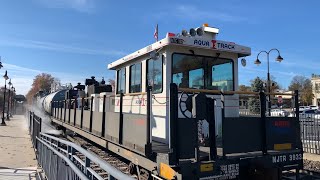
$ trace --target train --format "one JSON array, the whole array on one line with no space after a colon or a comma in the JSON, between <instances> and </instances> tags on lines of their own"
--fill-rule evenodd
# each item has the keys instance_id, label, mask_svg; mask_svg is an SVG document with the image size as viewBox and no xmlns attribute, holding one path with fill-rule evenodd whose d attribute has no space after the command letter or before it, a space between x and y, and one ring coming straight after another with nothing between
<instances>
[{"instance_id":1,"label":"train","mask_svg":"<svg viewBox=\"0 0 320 180\"><path fill-rule=\"evenodd\" d=\"M51 117L51 121L60 128L67 129L97 144L129 161L134 172L138 174L139 179L151 179L155 176L159 179L198 179L203 180L212 179L216 180L225 179L281 179L282 172L286 170L295 170L299 172L303 165L303 152L300 134L299 118L298 111L295 117L271 117L266 114L268 92L244 92L238 91L239 75L238 71L241 57L241 65L245 66L247 61L243 58L251 55L251 48L233 42L217 40L219 29L205 24L197 28L192 28L188 31L184 30L180 33L174 33L168 32L165 38L132 53L109 64L107 69L115 71L116 77L115 89L103 82L99 83L93 78L86 80L85 85L79 84L71 89L59 91L41 98L40 105ZM242 116L239 112L239 95L245 94L258 101L259 109L258 115L252 116ZM292 96L293 104L298 108L298 90L293 93L287 95Z\"/></svg>"}]
</instances>

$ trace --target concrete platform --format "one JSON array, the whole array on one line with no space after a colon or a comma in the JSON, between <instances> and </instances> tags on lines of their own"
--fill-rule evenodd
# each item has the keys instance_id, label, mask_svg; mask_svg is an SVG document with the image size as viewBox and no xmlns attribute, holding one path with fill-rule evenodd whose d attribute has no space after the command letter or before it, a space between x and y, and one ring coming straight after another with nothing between
<instances>
[{"instance_id":1,"label":"concrete platform","mask_svg":"<svg viewBox=\"0 0 320 180\"><path fill-rule=\"evenodd\" d=\"M320 162L320 155L317 154L305 153L304 152L303 157L305 160L316 161Z\"/></svg>"},{"instance_id":2,"label":"concrete platform","mask_svg":"<svg viewBox=\"0 0 320 180\"><path fill-rule=\"evenodd\" d=\"M35 154L30 137L28 133L28 124L26 118L22 115L14 115L10 121L5 121L7 126L0 126L0 180L5 179L35 179L34 176L38 168Z\"/></svg>"}]
</instances>

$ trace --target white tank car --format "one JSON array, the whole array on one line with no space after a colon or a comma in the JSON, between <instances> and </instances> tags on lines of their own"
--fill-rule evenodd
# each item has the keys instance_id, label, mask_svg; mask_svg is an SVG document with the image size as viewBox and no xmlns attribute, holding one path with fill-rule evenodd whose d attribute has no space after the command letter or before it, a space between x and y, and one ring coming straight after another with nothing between
<instances>
[{"instance_id":1,"label":"white tank car","mask_svg":"<svg viewBox=\"0 0 320 180\"><path fill-rule=\"evenodd\" d=\"M44 97L39 100L41 104L41 107L48 113L52 112L51 111L51 102L54 101L60 101L65 100L65 94L67 90L62 90L55 92L48 95Z\"/></svg>"},{"instance_id":2,"label":"white tank car","mask_svg":"<svg viewBox=\"0 0 320 180\"><path fill-rule=\"evenodd\" d=\"M37 107L41 110L43 110L43 102L46 96L42 97L41 98L40 96L36 98L36 107Z\"/></svg>"}]
</instances>

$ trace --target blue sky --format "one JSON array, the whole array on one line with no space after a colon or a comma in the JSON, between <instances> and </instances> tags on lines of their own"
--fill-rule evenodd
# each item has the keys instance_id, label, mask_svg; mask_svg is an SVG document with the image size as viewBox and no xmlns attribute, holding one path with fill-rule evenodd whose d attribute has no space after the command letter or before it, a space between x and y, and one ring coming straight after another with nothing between
<instances>
[{"instance_id":1,"label":"blue sky","mask_svg":"<svg viewBox=\"0 0 320 180\"><path fill-rule=\"evenodd\" d=\"M100 79L114 77L114 72L107 71L107 64L125 55L154 42L153 35L155 24L159 23L159 37L163 38L167 32L179 32L183 29L187 29L191 27L197 27L204 23L220 28L220 33L217 39L235 42L252 48L252 56L247 57L247 68L240 67L240 84L249 84L249 80L258 75L265 78L267 68L265 55L261 55L262 64L257 68L253 63L259 50L268 50L272 48L278 48L285 61L279 64L273 60L277 57L276 51L270 55L270 72L285 89L294 75L303 75L310 77L312 73L319 73L320 57L318 44L320 39L319 21L320 17L318 13L319 2L315 0L306 2L285 0L281 1L243 1L239 0L219 1L213 1L195 0L191 2L183 1L130 1L86 0L2 0L0 6L0 53L2 61L19 93L25 94L29 89L34 76L42 72L47 72L58 78L64 83L70 82L75 83L79 81L83 82L85 78L94 75ZM0 73L4 73L2 68Z\"/></svg>"}]
</instances>

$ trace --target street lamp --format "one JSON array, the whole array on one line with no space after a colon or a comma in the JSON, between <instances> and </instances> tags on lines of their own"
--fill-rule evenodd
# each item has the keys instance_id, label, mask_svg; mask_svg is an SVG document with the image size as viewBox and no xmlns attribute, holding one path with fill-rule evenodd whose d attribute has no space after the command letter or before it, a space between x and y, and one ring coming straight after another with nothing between
<instances>
[{"instance_id":1,"label":"street lamp","mask_svg":"<svg viewBox=\"0 0 320 180\"><path fill-rule=\"evenodd\" d=\"M15 111L12 113L16 114L16 98L14 98L12 106L14 107L11 109ZM14 87L14 94L16 97L16 90Z\"/></svg>"},{"instance_id":2,"label":"street lamp","mask_svg":"<svg viewBox=\"0 0 320 180\"><path fill-rule=\"evenodd\" d=\"M3 66L1 60L1 55L0 58L0 70Z\"/></svg>"},{"instance_id":3,"label":"street lamp","mask_svg":"<svg viewBox=\"0 0 320 180\"><path fill-rule=\"evenodd\" d=\"M5 80L5 86L4 93L3 106L2 119L1 126L6 126L6 124L4 120L5 116L4 118L5 114L4 116L5 112L5 103L6 89L6 82L9 78L7 75L7 71L6 71L4 76L3 76Z\"/></svg>"},{"instance_id":4,"label":"street lamp","mask_svg":"<svg viewBox=\"0 0 320 180\"><path fill-rule=\"evenodd\" d=\"M269 71L269 55L271 51L277 51L278 53L278 57L277 55L276 61L280 62L284 60L283 59L280 54L280 51L278 49L274 48L268 51L269 52L265 51L260 51L257 56L257 58L254 63L254 64L259 65L261 64L261 61L259 59L259 55L262 53L266 53L267 55L267 63L268 67L267 72L267 78L268 94L269 92L268 99L268 113L270 117L271 115L271 94L270 96L271 90L270 74Z\"/></svg>"},{"instance_id":5,"label":"street lamp","mask_svg":"<svg viewBox=\"0 0 320 180\"><path fill-rule=\"evenodd\" d=\"M10 78L8 85L9 85L8 92L8 98L7 107L8 105L7 110L7 118L5 119L10 120L10 97L12 82L11 84L11 80Z\"/></svg>"},{"instance_id":6,"label":"street lamp","mask_svg":"<svg viewBox=\"0 0 320 180\"><path fill-rule=\"evenodd\" d=\"M15 93L15 89L12 84L11 91L12 95L11 93L10 106L10 114L9 112L11 119L13 117L12 113L13 115L13 101Z\"/></svg>"}]
</instances>

